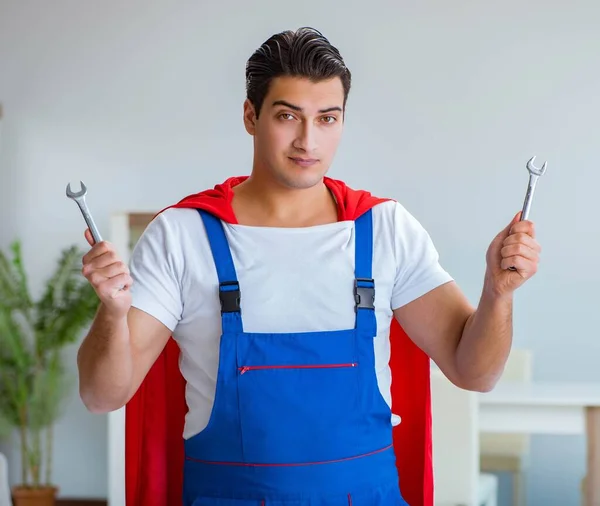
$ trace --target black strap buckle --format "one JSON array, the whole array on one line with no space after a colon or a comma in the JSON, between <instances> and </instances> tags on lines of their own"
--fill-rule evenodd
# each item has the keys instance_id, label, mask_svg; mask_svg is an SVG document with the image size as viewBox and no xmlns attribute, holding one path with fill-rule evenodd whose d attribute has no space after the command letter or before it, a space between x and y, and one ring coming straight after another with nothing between
<instances>
[{"instance_id":1,"label":"black strap buckle","mask_svg":"<svg viewBox=\"0 0 600 506\"><path fill-rule=\"evenodd\" d=\"M241 294L238 281L228 281L226 282L221 282L219 286L219 294L221 305L221 313L239 312L241 309ZM223 287L230 287L235 286L236 288L223 289Z\"/></svg>"},{"instance_id":2,"label":"black strap buckle","mask_svg":"<svg viewBox=\"0 0 600 506\"><path fill-rule=\"evenodd\" d=\"M354 284L355 310L362 309L375 309L375 292L374 279L370 278L356 278ZM372 286L364 286L364 284L369 284Z\"/></svg>"}]
</instances>

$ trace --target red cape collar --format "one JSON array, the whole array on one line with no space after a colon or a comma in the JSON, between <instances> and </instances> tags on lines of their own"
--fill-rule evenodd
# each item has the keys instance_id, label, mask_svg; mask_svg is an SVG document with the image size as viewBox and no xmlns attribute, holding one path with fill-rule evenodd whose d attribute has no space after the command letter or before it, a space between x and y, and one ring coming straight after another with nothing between
<instances>
[{"instance_id":1,"label":"red cape collar","mask_svg":"<svg viewBox=\"0 0 600 506\"><path fill-rule=\"evenodd\" d=\"M193 208L206 210L227 223L236 224L237 220L231 205L234 194L234 187L246 180L248 176L232 177L210 189L186 196L177 203L166 208L161 211L171 208ZM354 220L376 205L391 199L374 197L371 193L363 190L354 190L341 181L325 177L324 183L334 197L337 205L339 221Z\"/></svg>"}]
</instances>

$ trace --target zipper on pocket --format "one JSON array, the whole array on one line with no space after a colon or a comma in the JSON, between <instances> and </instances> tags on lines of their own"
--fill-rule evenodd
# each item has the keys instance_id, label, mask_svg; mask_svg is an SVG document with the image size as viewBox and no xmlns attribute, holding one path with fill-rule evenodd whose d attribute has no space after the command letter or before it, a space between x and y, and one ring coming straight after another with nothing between
<instances>
[{"instance_id":1,"label":"zipper on pocket","mask_svg":"<svg viewBox=\"0 0 600 506\"><path fill-rule=\"evenodd\" d=\"M342 364L334 364L312 365L265 365L249 366L245 366L237 367L241 375L249 371L256 370L284 369L322 369L345 368L349 368L358 366L358 363L344 363Z\"/></svg>"}]
</instances>

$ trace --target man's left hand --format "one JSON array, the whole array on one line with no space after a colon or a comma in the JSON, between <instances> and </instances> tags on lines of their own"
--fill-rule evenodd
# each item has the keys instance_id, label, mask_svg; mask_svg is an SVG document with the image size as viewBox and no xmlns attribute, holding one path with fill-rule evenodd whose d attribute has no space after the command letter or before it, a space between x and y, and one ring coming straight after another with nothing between
<instances>
[{"instance_id":1,"label":"man's left hand","mask_svg":"<svg viewBox=\"0 0 600 506\"><path fill-rule=\"evenodd\" d=\"M493 293L500 296L509 295L537 272L541 248L535 237L534 225L530 220L519 221L522 212L518 212L509 225L502 230L494 239L488 249L486 257L487 262L486 283ZM516 270L510 270L511 266Z\"/></svg>"}]
</instances>

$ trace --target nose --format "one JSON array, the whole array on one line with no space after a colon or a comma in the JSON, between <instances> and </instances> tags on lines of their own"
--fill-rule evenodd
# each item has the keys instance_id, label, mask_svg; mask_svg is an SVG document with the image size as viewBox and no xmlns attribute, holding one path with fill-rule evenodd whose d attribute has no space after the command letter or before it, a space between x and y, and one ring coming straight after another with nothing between
<instances>
[{"instance_id":1,"label":"nose","mask_svg":"<svg viewBox=\"0 0 600 506\"><path fill-rule=\"evenodd\" d=\"M308 153L315 151L318 147L317 134L315 126L310 122L304 122L299 128L298 134L294 143L294 147Z\"/></svg>"}]
</instances>

